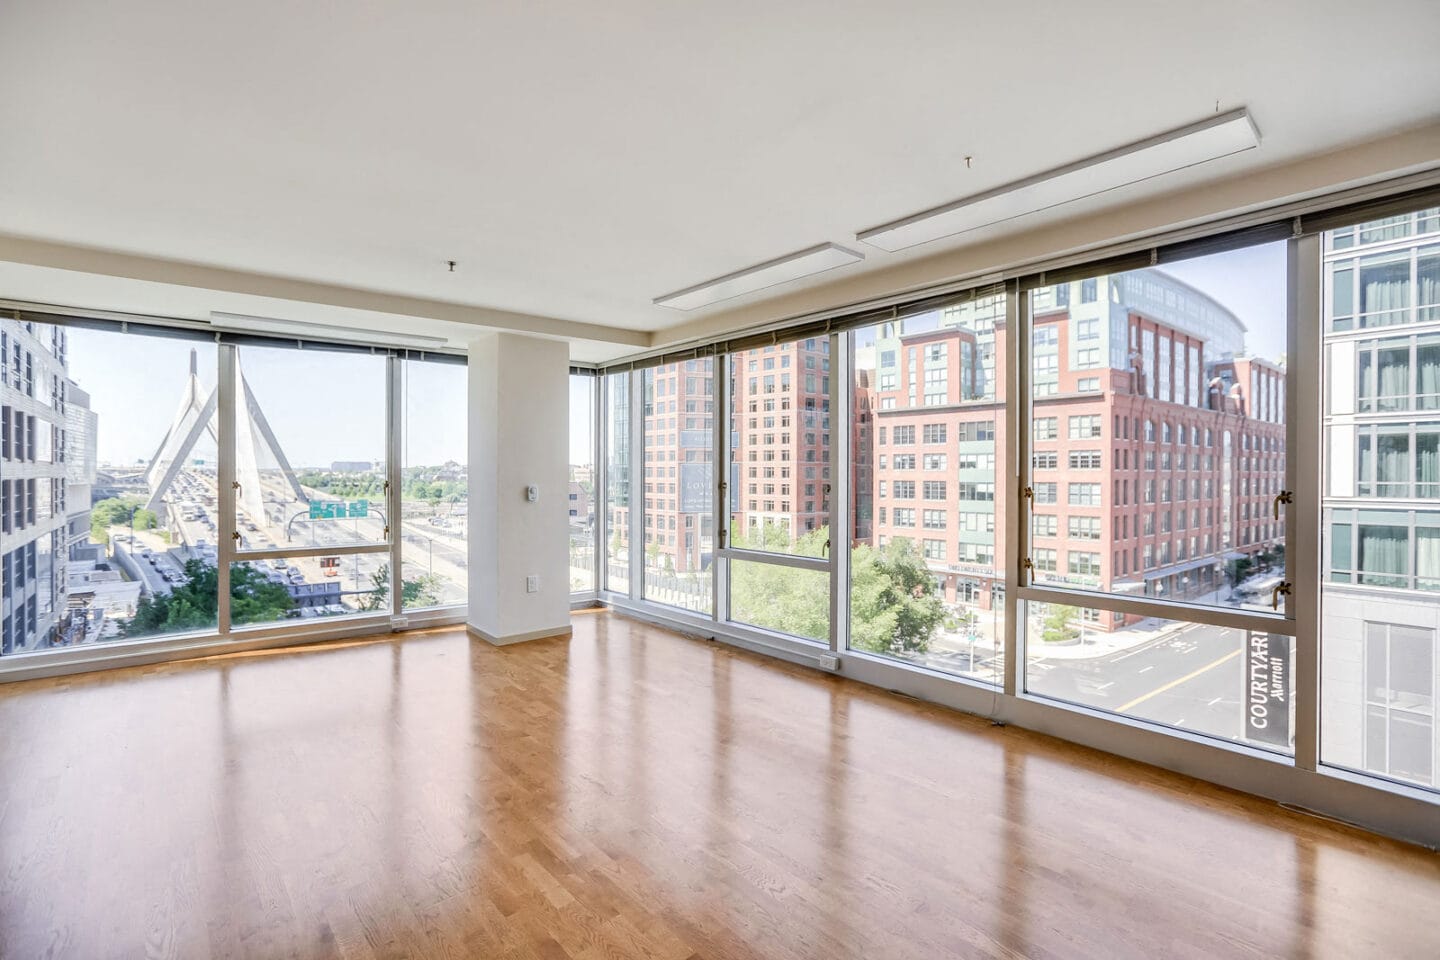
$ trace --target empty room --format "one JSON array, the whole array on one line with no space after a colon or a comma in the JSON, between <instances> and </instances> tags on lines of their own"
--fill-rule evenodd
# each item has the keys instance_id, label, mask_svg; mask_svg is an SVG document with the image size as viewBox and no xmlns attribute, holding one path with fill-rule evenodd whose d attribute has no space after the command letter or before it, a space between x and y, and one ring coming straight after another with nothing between
<instances>
[{"instance_id":1,"label":"empty room","mask_svg":"<svg viewBox=\"0 0 1440 960\"><path fill-rule=\"evenodd\" d=\"M555 960L850 960L1440 957L1440 169L1440 6L1429 0L1239 2L654 2L11 0L0 4L0 937L2 960L269 958Z\"/></svg>"}]
</instances>

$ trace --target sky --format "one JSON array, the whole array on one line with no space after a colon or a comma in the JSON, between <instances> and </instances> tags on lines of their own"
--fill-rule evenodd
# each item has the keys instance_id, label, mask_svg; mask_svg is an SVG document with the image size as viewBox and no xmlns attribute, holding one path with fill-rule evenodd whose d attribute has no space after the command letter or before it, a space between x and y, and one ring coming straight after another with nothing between
<instances>
[{"instance_id":1,"label":"sky","mask_svg":"<svg viewBox=\"0 0 1440 960\"><path fill-rule=\"evenodd\" d=\"M243 373L294 466L327 466L336 460L380 460L385 455L385 377L383 359L357 354L247 346L241 348ZM91 404L99 418L98 456L101 462L123 464L151 458L176 414L187 379L190 350L196 349L203 397L216 383L216 347L214 343L73 329L70 333L71 377L92 396ZM1286 244L1277 242L1165 265L1161 269L1201 290L1237 314L1248 328L1247 348L1252 354L1275 360L1286 353ZM459 365L407 363L404 465L431 465L467 459L465 369ZM571 378L569 451L571 464L589 464L593 458L590 425L591 394L586 378ZM913 332L934 324L935 316L906 321ZM858 334L862 344L873 341L873 331ZM202 446L202 456L214 457L213 444Z\"/></svg>"}]
</instances>

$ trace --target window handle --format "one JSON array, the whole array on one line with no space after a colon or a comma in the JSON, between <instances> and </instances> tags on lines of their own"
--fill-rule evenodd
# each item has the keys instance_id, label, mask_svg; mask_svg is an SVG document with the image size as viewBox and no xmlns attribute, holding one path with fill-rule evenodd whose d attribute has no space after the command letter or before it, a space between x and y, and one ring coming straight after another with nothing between
<instances>
[{"instance_id":1,"label":"window handle","mask_svg":"<svg viewBox=\"0 0 1440 960\"><path fill-rule=\"evenodd\" d=\"M1279 597L1283 595L1288 597L1292 592L1292 583L1283 580L1272 589L1272 609L1279 610Z\"/></svg>"},{"instance_id":2,"label":"window handle","mask_svg":"<svg viewBox=\"0 0 1440 960\"><path fill-rule=\"evenodd\" d=\"M1294 504L1292 491L1282 490L1275 496L1273 504L1274 519L1278 521L1280 517L1280 508L1282 504L1289 505Z\"/></svg>"}]
</instances>

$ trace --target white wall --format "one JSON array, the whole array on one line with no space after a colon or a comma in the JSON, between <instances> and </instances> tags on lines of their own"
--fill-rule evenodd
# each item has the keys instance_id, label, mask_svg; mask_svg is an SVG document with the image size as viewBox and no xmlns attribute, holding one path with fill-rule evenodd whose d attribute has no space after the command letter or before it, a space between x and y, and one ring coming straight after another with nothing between
<instances>
[{"instance_id":1,"label":"white wall","mask_svg":"<svg viewBox=\"0 0 1440 960\"><path fill-rule=\"evenodd\" d=\"M568 524L566 508L568 488L569 374L568 345L562 341L506 333L488 335L470 345L469 386L469 626L487 641L505 643L569 633ZM526 577L539 576L539 591L527 593ZM538 485L539 500L526 501L526 486Z\"/></svg>"}]
</instances>

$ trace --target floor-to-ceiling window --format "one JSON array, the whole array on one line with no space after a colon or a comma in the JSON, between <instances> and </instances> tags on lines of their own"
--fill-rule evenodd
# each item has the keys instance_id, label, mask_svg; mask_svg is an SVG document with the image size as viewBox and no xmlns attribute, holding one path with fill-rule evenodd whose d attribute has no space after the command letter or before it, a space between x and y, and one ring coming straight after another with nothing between
<instances>
[{"instance_id":1,"label":"floor-to-ceiling window","mask_svg":"<svg viewBox=\"0 0 1440 960\"><path fill-rule=\"evenodd\" d=\"M403 609L465 604L468 594L468 502L467 367L461 358L430 355L407 355L399 368L402 384L400 526L402 561L401 596Z\"/></svg>"},{"instance_id":2,"label":"floor-to-ceiling window","mask_svg":"<svg viewBox=\"0 0 1440 960\"><path fill-rule=\"evenodd\" d=\"M1025 567L1025 688L1028 692L1218 737L1290 752L1293 738L1293 622L1282 618L1287 562L1285 531L1287 338L1286 244L1279 242L1035 288L1028 293L1029 433L1020 455L1030 538Z\"/></svg>"},{"instance_id":3,"label":"floor-to-ceiling window","mask_svg":"<svg viewBox=\"0 0 1440 960\"><path fill-rule=\"evenodd\" d=\"M1321 759L1326 763L1430 788L1440 787L1440 743L1435 720L1435 694L1440 682L1440 409L1440 208L1429 208L1330 230L1323 236L1323 493L1321 569Z\"/></svg>"},{"instance_id":4,"label":"floor-to-ceiling window","mask_svg":"<svg viewBox=\"0 0 1440 960\"><path fill-rule=\"evenodd\" d=\"M596 547L597 515L595 463L595 398L599 378L590 374L571 373L570 394L569 466L565 501L569 527L569 580L571 593L589 593L596 589Z\"/></svg>"},{"instance_id":5,"label":"floor-to-ceiling window","mask_svg":"<svg viewBox=\"0 0 1440 960\"><path fill-rule=\"evenodd\" d=\"M704 357L647 368L641 372L643 394L642 561L644 573L642 596L647 600L706 614L713 610L712 565L715 551L714 494L714 390L712 358Z\"/></svg>"},{"instance_id":6,"label":"floor-to-ceiling window","mask_svg":"<svg viewBox=\"0 0 1440 960\"><path fill-rule=\"evenodd\" d=\"M728 620L827 644L831 634L829 553L832 545L829 509L832 480L831 337L821 336L770 344L737 352L727 357L728 443L724 481L727 495L721 509L728 522L724 544L728 565Z\"/></svg>"},{"instance_id":7,"label":"floor-to-ceiling window","mask_svg":"<svg viewBox=\"0 0 1440 960\"><path fill-rule=\"evenodd\" d=\"M849 649L988 683L1002 681L1005 631L1004 523L997 505L1005 496L1002 456L1005 394L1002 384L1006 302L1004 294L991 291L903 315L848 333L852 368L848 409L852 462L850 473Z\"/></svg>"},{"instance_id":8,"label":"floor-to-ceiling window","mask_svg":"<svg viewBox=\"0 0 1440 960\"><path fill-rule=\"evenodd\" d=\"M3 352L0 558L3 562L4 630L0 652L11 655L95 645L232 634L250 635L269 624L297 630L330 618L428 611L447 616L466 600L466 367L463 358L278 338L222 335L182 326L24 312L0 321Z\"/></svg>"},{"instance_id":9,"label":"floor-to-ceiling window","mask_svg":"<svg viewBox=\"0 0 1440 960\"><path fill-rule=\"evenodd\" d=\"M3 567L3 655L215 630L217 624L216 407L216 348L212 339L81 327L6 317L0 320L0 495L0 563ZM242 613L288 609L288 596L259 589Z\"/></svg>"},{"instance_id":10,"label":"floor-to-ceiling window","mask_svg":"<svg viewBox=\"0 0 1440 960\"><path fill-rule=\"evenodd\" d=\"M389 501L389 357L382 353L314 346L247 344L226 348L233 351L236 398L234 422L235 543L242 558L231 565L232 578L287 591L292 602L265 619L310 619L391 610L392 573L388 543L400 528ZM422 605L438 599L427 577L402 585Z\"/></svg>"},{"instance_id":11,"label":"floor-to-ceiling window","mask_svg":"<svg viewBox=\"0 0 1440 960\"><path fill-rule=\"evenodd\" d=\"M628 595L631 589L630 566L630 518L632 491L631 477L632 469L632 373L625 371L606 375L603 379L601 390L603 418L601 423L603 459L604 519L602 552L604 565L603 588L621 595Z\"/></svg>"}]
</instances>

